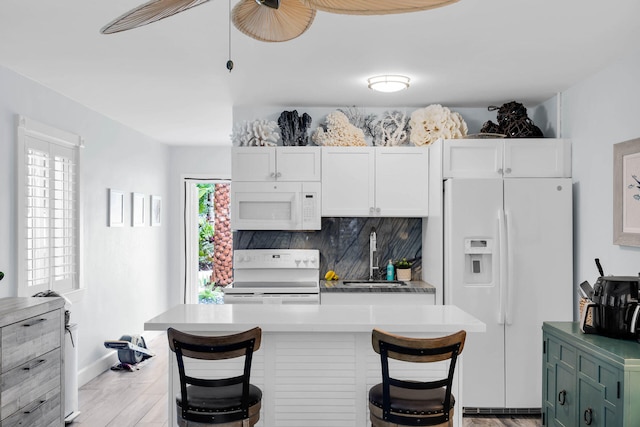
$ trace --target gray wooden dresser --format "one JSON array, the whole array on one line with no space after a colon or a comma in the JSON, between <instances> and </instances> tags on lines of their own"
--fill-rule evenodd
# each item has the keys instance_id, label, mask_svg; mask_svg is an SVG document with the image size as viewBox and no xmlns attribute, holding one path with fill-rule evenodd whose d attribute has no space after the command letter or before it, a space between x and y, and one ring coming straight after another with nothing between
<instances>
[{"instance_id":1,"label":"gray wooden dresser","mask_svg":"<svg viewBox=\"0 0 640 427\"><path fill-rule=\"evenodd\" d=\"M0 427L15 426L44 427L52 426L59 427L64 425L64 332L64 302L63 298L44 297L32 298L24 297L0 298Z\"/></svg>"}]
</instances>

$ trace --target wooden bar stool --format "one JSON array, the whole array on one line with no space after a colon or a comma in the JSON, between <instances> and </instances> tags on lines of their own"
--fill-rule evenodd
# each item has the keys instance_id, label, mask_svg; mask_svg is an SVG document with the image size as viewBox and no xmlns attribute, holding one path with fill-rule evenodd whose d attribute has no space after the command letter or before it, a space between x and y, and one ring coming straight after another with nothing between
<instances>
[{"instance_id":1,"label":"wooden bar stool","mask_svg":"<svg viewBox=\"0 0 640 427\"><path fill-rule=\"evenodd\" d=\"M258 422L260 414L262 391L250 383L251 364L253 352L259 349L261 341L261 329L257 327L241 333L223 336L207 336L193 335L169 328L167 332L170 348L176 355L180 379L181 392L176 396L177 414L177 422L180 427L202 427L207 426L230 427L252 427ZM191 376L186 372L184 358L190 358L210 361L235 358L245 356L243 374L228 378L208 379Z\"/></svg>"},{"instance_id":2,"label":"wooden bar stool","mask_svg":"<svg viewBox=\"0 0 640 427\"><path fill-rule=\"evenodd\" d=\"M410 338L391 334L375 328L372 333L372 344L375 351L380 354L382 370L382 383L373 386L369 391L369 401L370 419L373 427L426 426L434 426L449 427L453 425L453 418L455 399L451 392L456 361L464 346L466 331L461 331L448 336L436 338ZM450 360L447 378L433 381L419 381L398 379L390 376L389 367L389 358L409 362L426 363Z\"/></svg>"}]
</instances>

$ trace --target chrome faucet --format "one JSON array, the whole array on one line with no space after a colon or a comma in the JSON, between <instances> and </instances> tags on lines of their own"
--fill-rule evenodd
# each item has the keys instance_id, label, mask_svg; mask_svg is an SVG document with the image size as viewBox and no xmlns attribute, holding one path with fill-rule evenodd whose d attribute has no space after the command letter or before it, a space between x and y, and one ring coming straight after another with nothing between
<instances>
[{"instance_id":1,"label":"chrome faucet","mask_svg":"<svg viewBox=\"0 0 640 427\"><path fill-rule=\"evenodd\" d=\"M372 227L369 240L369 253L370 257L369 268L369 280L374 280L374 270L379 270L378 260L377 253L377 238L376 231L375 227Z\"/></svg>"}]
</instances>

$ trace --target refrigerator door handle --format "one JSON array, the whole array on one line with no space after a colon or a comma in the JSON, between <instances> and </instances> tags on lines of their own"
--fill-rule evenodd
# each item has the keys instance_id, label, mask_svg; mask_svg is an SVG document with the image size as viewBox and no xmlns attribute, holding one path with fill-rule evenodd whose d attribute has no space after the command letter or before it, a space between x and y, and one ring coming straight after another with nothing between
<instances>
[{"instance_id":1,"label":"refrigerator door handle","mask_svg":"<svg viewBox=\"0 0 640 427\"><path fill-rule=\"evenodd\" d=\"M507 241L505 219L505 213L501 208L498 212L498 229L499 273L499 277L497 282L499 287L499 301L498 320L498 324L503 325L505 322L505 284L504 282L507 275L506 269L507 265L506 259Z\"/></svg>"},{"instance_id":2,"label":"refrigerator door handle","mask_svg":"<svg viewBox=\"0 0 640 427\"><path fill-rule=\"evenodd\" d=\"M513 297L514 293L513 286L514 281L513 276L514 267L513 262L512 237L513 231L511 214L508 210L505 214L505 218L507 245L507 252L506 256L507 262L506 266L507 274L506 294L505 317L505 323L510 326L513 322L512 316L513 306Z\"/></svg>"}]
</instances>

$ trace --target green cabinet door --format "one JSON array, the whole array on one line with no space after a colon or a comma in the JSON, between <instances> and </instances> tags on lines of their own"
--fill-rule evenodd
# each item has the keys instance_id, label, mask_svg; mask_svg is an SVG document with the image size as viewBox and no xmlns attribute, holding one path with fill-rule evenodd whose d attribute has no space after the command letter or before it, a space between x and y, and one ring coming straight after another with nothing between
<instances>
[{"instance_id":1,"label":"green cabinet door","mask_svg":"<svg viewBox=\"0 0 640 427\"><path fill-rule=\"evenodd\" d=\"M571 369L565 365L560 363L556 365L555 415L556 424L565 427L572 427L575 420L578 396L576 392L575 375L575 370Z\"/></svg>"},{"instance_id":2,"label":"green cabinet door","mask_svg":"<svg viewBox=\"0 0 640 427\"><path fill-rule=\"evenodd\" d=\"M579 395L578 412L579 416L578 419L581 425L596 427L604 427L605 425L614 426L611 424L605 424L604 409L602 404L604 395L604 391L602 387L587 378L580 376L578 379L578 391Z\"/></svg>"},{"instance_id":3,"label":"green cabinet door","mask_svg":"<svg viewBox=\"0 0 640 427\"><path fill-rule=\"evenodd\" d=\"M576 419L578 398L576 379L576 352L574 348L550 336L546 336L545 343L545 353L543 370L544 374L543 383L543 401L546 413L545 418L547 425L557 427L573 427Z\"/></svg>"}]
</instances>

